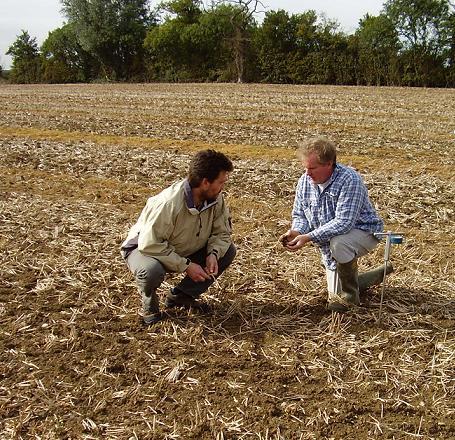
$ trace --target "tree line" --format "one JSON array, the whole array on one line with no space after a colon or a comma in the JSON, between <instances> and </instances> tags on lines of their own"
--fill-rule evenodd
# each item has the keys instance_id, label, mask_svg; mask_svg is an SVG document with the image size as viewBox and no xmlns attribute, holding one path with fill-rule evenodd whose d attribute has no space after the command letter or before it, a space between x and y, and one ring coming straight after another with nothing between
<instances>
[{"instance_id":1,"label":"tree line","mask_svg":"<svg viewBox=\"0 0 455 440\"><path fill-rule=\"evenodd\" d=\"M16 83L66 83L99 81L164 82L256 82L302 84L323 84L451 87L455 86L455 6L450 0L386 0L379 15L364 15L354 33L348 34L341 30L337 22L310 10L291 15L283 9L266 11L261 23L257 18L263 7L259 0L212 0L209 6L199 0L171 0L162 2L152 9L147 0L61 0L63 12L67 20L63 26L50 32L41 46L24 29L7 51L13 60L9 80Z\"/></svg>"}]
</instances>

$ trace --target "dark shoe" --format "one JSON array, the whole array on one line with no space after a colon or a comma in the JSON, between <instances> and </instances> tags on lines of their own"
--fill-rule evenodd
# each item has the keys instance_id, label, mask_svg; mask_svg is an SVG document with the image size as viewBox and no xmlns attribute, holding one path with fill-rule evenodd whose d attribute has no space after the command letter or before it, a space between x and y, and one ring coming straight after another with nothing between
<instances>
[{"instance_id":1,"label":"dark shoe","mask_svg":"<svg viewBox=\"0 0 455 440\"><path fill-rule=\"evenodd\" d=\"M210 314L212 311L211 307L206 303L198 301L182 292L175 293L175 289L171 289L171 292L167 296L164 304L166 308L183 308L187 310L194 310L200 313L205 314Z\"/></svg>"},{"instance_id":2,"label":"dark shoe","mask_svg":"<svg viewBox=\"0 0 455 440\"><path fill-rule=\"evenodd\" d=\"M345 313L349 311L349 307L348 307L341 303L336 301L329 301L327 305L327 309L333 312L341 313Z\"/></svg>"},{"instance_id":3,"label":"dark shoe","mask_svg":"<svg viewBox=\"0 0 455 440\"><path fill-rule=\"evenodd\" d=\"M205 302L194 300L195 301L191 304L190 309L194 310L201 314L205 314L208 315L213 313L212 307L207 303Z\"/></svg>"},{"instance_id":4,"label":"dark shoe","mask_svg":"<svg viewBox=\"0 0 455 440\"><path fill-rule=\"evenodd\" d=\"M149 326L155 324L160 321L164 319L164 315L160 312L156 313L154 313L143 315L142 320L142 321L145 326Z\"/></svg>"},{"instance_id":5,"label":"dark shoe","mask_svg":"<svg viewBox=\"0 0 455 440\"><path fill-rule=\"evenodd\" d=\"M337 294L331 294L328 301L327 308L329 310L335 312L341 313L345 313L349 311L349 310L355 305L347 301L339 295Z\"/></svg>"}]
</instances>

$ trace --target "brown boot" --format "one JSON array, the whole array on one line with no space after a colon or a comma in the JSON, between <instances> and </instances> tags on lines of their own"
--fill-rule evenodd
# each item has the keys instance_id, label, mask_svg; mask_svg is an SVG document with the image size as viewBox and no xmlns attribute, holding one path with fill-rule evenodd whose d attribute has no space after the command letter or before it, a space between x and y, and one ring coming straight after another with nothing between
<instances>
[{"instance_id":1,"label":"brown boot","mask_svg":"<svg viewBox=\"0 0 455 440\"><path fill-rule=\"evenodd\" d=\"M337 263L337 271L341 286L341 292L338 294L332 294L329 299L328 306L327 306L329 310L342 313L347 312L351 307L360 305L359 294L359 280L358 273L357 258L354 259L346 263Z\"/></svg>"}]
</instances>

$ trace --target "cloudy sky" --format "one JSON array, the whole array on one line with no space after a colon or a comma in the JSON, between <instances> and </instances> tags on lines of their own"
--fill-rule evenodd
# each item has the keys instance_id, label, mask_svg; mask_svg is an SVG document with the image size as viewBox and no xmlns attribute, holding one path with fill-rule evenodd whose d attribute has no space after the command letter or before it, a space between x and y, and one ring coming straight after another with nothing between
<instances>
[{"instance_id":1,"label":"cloudy sky","mask_svg":"<svg viewBox=\"0 0 455 440\"><path fill-rule=\"evenodd\" d=\"M61 5L60 0L0 0L0 65L5 69L10 68L11 60L5 53L23 29L28 31L31 37L36 37L39 46L45 40L49 32L61 26L65 19L60 13ZM337 20L345 31L350 33L354 31L358 24L359 19L367 13L377 15L381 10L385 0L274 0L262 0L268 10L283 9L291 13L296 13L311 9L325 13L328 18ZM151 0L151 5L157 5L159 1Z\"/></svg>"}]
</instances>

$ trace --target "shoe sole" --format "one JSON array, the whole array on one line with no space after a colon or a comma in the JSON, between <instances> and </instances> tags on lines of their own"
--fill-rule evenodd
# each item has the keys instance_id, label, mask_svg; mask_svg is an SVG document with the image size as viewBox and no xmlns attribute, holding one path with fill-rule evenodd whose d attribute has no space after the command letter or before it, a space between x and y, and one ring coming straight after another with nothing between
<instances>
[{"instance_id":1,"label":"shoe sole","mask_svg":"<svg viewBox=\"0 0 455 440\"><path fill-rule=\"evenodd\" d=\"M327 309L333 312L341 313L345 313L349 311L349 309L348 307L338 303L330 303L327 305Z\"/></svg>"},{"instance_id":2,"label":"shoe sole","mask_svg":"<svg viewBox=\"0 0 455 440\"><path fill-rule=\"evenodd\" d=\"M162 314L157 315L159 316L142 317L142 322L144 326L148 326L153 325L163 320L166 317Z\"/></svg>"}]
</instances>

